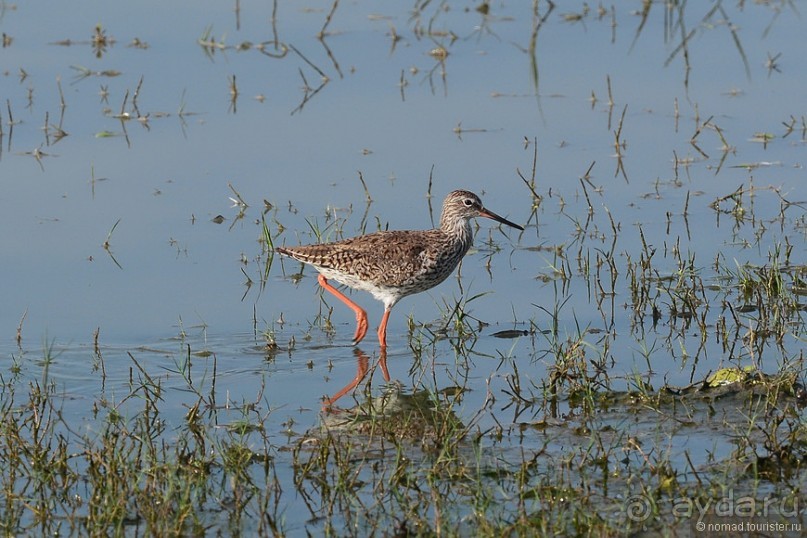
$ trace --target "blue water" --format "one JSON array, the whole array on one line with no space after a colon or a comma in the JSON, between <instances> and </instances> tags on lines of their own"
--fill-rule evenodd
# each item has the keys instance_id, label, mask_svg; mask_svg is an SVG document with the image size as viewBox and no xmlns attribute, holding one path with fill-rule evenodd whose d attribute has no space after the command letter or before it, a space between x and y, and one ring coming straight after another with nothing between
<instances>
[{"instance_id":1,"label":"blue water","mask_svg":"<svg viewBox=\"0 0 807 538\"><path fill-rule=\"evenodd\" d=\"M276 17L277 38L287 49L283 58L272 58L253 48L259 42L275 53L271 3L242 2L239 20L227 2L109 4L97 1L76 6L33 1L5 7L0 27L13 41L0 52L3 136L0 158L0 264L4 276L0 358L34 359L52 344L63 347L49 371L79 401L99 391L90 345L98 328L111 387L124 392L131 365L128 350L159 374L183 358L183 341L218 354L218 390L237 401L254 399L263 386L273 411L266 427L278 429L292 415L302 430L318 422L320 397L334 393L354 377L353 314L329 296L335 333L323 331L317 318L322 308L312 269L297 285L288 278L300 265L274 259L263 287L260 280L268 262L259 239L264 218L276 244L314 243L311 224L350 236L373 229L425 229L438 219L443 195L459 187L479 192L488 208L528 228L503 234L489 222L480 222L476 248L462 263L462 289L455 278L395 306L388 328L390 374L414 390L423 374L412 373L408 318L415 320L415 337L444 324L443 314L464 297L471 315L485 323L474 346L469 381L478 388L463 401L469 416L483 405L487 380L499 392L514 368L538 390L553 360L548 330L556 304L560 341L584 336L591 359L603 352L603 335L610 335L607 361L614 380L637 373L654 384L686 384L726 364L747 364L747 351L728 357L712 337L701 347L701 333L669 315L666 295L656 301L664 312L655 329L648 310L633 316L627 266L644 252L641 235L652 250L654 277L677 275L676 248L708 283L719 283L714 265L766 264L778 245L793 244L791 264L804 264L804 207L781 202L803 202L805 23L789 6L748 5L702 20L710 6L688 5L685 15L691 71L686 73L677 26L666 37L662 7L655 5L641 34L635 5L619 5L599 19L594 10L578 23L563 22L563 12L551 12L537 34L535 79L528 48L534 20L529 2L494 4L487 18L465 6L430 6L417 24L410 7L358 2L339 5L323 42L317 39L332 2L280 3ZM717 213L709 204L741 187L756 189L744 197L745 221ZM448 343L442 340L431 353L437 379L449 384L457 363ZM596 273L579 270L612 252L617 273L613 290L606 267L601 274L608 298L598 307ZM373 329L383 309L367 295L354 295L370 314L371 332L360 348L375 361L378 352ZM738 302L735 290L709 291L708 327L726 314L723 301ZM98 24L115 41L98 58L89 43ZM536 190L543 198L537 212L519 173L530 179L537 144ZM533 331L530 337L497 340L491 333L512 329ZM169 406L184 414L187 394L178 389L168 397ZM208 33L227 48L206 53L197 40ZM797 330L786 338L786 352L794 356L804 347ZM265 361L263 333L272 335L281 352ZM58 141L43 129L46 117L69 134ZM620 136L624 176L615 157L615 136L625 109ZM580 179L590 169L591 218ZM762 367L773 371L786 359L771 352ZM449 52L442 62L429 52L439 45ZM754 139L757 132L775 135L766 145ZM125 100L125 111L142 119L116 119ZM716 125L730 146L721 166L724 150ZM431 17L435 37L422 35ZM230 91L232 76L239 92L234 103ZM367 206L360 173L373 200ZM76 65L96 73L82 79ZM235 190L248 207L234 205ZM148 48L129 46L136 37ZM567 271L566 284L554 269ZM22 347L14 341L21 325ZM34 365L22 370L39 377Z\"/></svg>"}]
</instances>

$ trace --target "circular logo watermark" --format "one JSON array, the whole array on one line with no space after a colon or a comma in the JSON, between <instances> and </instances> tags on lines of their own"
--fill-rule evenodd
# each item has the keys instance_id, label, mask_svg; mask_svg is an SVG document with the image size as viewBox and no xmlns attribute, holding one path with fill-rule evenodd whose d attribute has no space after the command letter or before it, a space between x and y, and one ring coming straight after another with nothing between
<instances>
[{"instance_id":1,"label":"circular logo watermark","mask_svg":"<svg viewBox=\"0 0 807 538\"><path fill-rule=\"evenodd\" d=\"M650 500L646 497L642 495L632 495L626 499L624 506L625 512L629 520L635 522L644 522L651 516L652 510L652 506Z\"/></svg>"}]
</instances>

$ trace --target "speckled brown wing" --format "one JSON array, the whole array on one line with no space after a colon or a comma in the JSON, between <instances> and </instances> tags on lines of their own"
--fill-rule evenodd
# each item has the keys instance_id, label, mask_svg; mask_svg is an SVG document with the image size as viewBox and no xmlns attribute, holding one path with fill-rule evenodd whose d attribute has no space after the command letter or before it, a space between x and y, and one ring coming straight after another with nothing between
<instances>
[{"instance_id":1,"label":"speckled brown wing","mask_svg":"<svg viewBox=\"0 0 807 538\"><path fill-rule=\"evenodd\" d=\"M319 268L336 270L382 286L394 286L412 277L428 271L430 257L425 255L438 235L434 229L423 231L407 231L379 232L332 243L294 247L278 247L278 252Z\"/></svg>"}]
</instances>

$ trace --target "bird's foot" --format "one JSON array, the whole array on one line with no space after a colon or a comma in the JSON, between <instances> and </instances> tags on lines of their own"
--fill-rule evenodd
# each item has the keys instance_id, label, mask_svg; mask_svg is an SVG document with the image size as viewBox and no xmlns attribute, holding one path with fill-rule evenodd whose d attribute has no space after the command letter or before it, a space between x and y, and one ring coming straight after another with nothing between
<instances>
[{"instance_id":1,"label":"bird's foot","mask_svg":"<svg viewBox=\"0 0 807 538\"><path fill-rule=\"evenodd\" d=\"M356 320L357 324L355 333L353 339L353 344L355 345L359 343L365 336L367 332L368 328L368 322L366 313L362 310L356 310Z\"/></svg>"}]
</instances>

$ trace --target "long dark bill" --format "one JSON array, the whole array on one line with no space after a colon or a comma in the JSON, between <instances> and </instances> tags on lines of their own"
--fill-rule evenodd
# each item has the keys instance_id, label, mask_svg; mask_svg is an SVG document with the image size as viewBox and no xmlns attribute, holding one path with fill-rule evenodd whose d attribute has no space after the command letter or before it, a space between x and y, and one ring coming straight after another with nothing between
<instances>
[{"instance_id":1,"label":"long dark bill","mask_svg":"<svg viewBox=\"0 0 807 538\"><path fill-rule=\"evenodd\" d=\"M480 209L480 215L486 217L522 231L525 229L523 227L508 220L485 208Z\"/></svg>"}]
</instances>

